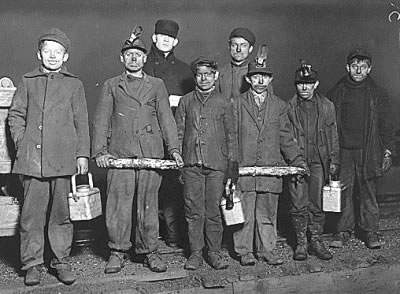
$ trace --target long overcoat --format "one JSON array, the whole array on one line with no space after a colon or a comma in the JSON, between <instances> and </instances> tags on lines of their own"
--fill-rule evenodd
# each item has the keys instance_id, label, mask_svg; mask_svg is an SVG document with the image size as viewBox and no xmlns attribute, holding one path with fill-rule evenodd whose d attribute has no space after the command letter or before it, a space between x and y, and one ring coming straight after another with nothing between
<instances>
[{"instance_id":1,"label":"long overcoat","mask_svg":"<svg viewBox=\"0 0 400 294\"><path fill-rule=\"evenodd\" d=\"M286 165L285 160L289 163L291 163L301 157L300 149L295 141L291 130L287 113L287 107L284 101L269 92L265 100L266 106L264 117L258 117L254 109L254 105L250 99L254 99L249 89L249 91L234 99L234 115L237 128L239 147L239 166L243 167L250 166L277 166ZM242 191L252 191L278 193L282 192L282 178L273 176L241 176L238 185ZM285 159L282 158L282 153Z\"/></svg>"},{"instance_id":2,"label":"long overcoat","mask_svg":"<svg viewBox=\"0 0 400 294\"><path fill-rule=\"evenodd\" d=\"M59 73L45 73L41 68L37 68L23 76L13 98L8 118L11 134L17 150L13 171L15 173L36 177L53 177L71 175L76 172L76 157L90 157L90 144L87 108L84 91L83 84L74 74L69 73L64 66Z\"/></svg>"}]
</instances>

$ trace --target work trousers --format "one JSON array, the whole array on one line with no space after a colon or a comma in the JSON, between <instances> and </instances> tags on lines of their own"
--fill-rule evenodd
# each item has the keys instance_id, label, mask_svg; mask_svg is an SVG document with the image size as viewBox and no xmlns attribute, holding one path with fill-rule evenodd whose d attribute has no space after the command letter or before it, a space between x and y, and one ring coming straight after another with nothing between
<instances>
[{"instance_id":1,"label":"work trousers","mask_svg":"<svg viewBox=\"0 0 400 294\"><path fill-rule=\"evenodd\" d=\"M117 169L108 169L107 178L106 225L109 237L108 247L113 251L121 251L126 252L132 247L131 234L134 231L135 251L138 254L146 254L157 250L158 246L158 232L159 228L158 211L158 193L161 182L161 177L158 172L151 170Z\"/></svg>"},{"instance_id":2,"label":"work trousers","mask_svg":"<svg viewBox=\"0 0 400 294\"><path fill-rule=\"evenodd\" d=\"M195 167L187 167L183 168L182 172L184 183L184 192L185 216L188 226L189 245L191 251L201 251L206 243L210 252L215 252L221 249L223 230L220 207L220 203L224 188L223 179L224 181L224 172L201 167L193 166Z\"/></svg>"},{"instance_id":3,"label":"work trousers","mask_svg":"<svg viewBox=\"0 0 400 294\"><path fill-rule=\"evenodd\" d=\"M24 200L21 213L20 224L20 251L22 266L22 270L26 270L30 267L44 263L45 233L46 222L47 224L47 234L51 249L56 259L61 261L69 256L71 250L73 235L73 226L70 220L69 209L67 197L70 190L70 177L37 178L28 176L23 176Z\"/></svg>"},{"instance_id":4,"label":"work trousers","mask_svg":"<svg viewBox=\"0 0 400 294\"><path fill-rule=\"evenodd\" d=\"M235 252L240 255L244 255L252 252L263 253L272 251L276 245L277 237L277 213L279 194L264 192L247 191L242 193L242 204L244 212L245 221L239 230L235 231L233 235Z\"/></svg>"},{"instance_id":5,"label":"work trousers","mask_svg":"<svg viewBox=\"0 0 400 294\"><path fill-rule=\"evenodd\" d=\"M325 221L325 215L322 209L322 191L324 183L324 171L322 163L310 163L309 166L310 172L310 176L306 176L298 180L296 177L293 177L289 185L290 199L291 200L290 213L293 221L299 221L302 223L307 224L308 230L316 233L322 229Z\"/></svg>"},{"instance_id":6,"label":"work trousers","mask_svg":"<svg viewBox=\"0 0 400 294\"><path fill-rule=\"evenodd\" d=\"M353 150L341 148L340 153L340 160L341 164L339 178L344 188L342 192L342 211L337 226L337 231L339 232L355 230L355 215L359 216L358 219L358 224L361 229L367 232L377 232L379 225L379 207L376 198L376 178L368 180L365 179L362 171L362 149ZM355 198L359 200L359 207L354 208L354 202ZM358 185L359 193L354 193L355 185Z\"/></svg>"}]
</instances>

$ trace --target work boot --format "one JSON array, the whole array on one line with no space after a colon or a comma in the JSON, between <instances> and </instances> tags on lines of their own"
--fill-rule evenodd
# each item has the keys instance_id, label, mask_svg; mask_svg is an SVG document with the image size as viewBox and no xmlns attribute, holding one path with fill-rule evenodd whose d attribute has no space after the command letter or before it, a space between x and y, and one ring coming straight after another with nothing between
<instances>
[{"instance_id":1,"label":"work boot","mask_svg":"<svg viewBox=\"0 0 400 294\"><path fill-rule=\"evenodd\" d=\"M380 244L379 238L377 234L378 233L372 232L368 232L366 233L365 242L366 246L370 249L379 249L381 246L381 242Z\"/></svg>"},{"instance_id":2,"label":"work boot","mask_svg":"<svg viewBox=\"0 0 400 294\"><path fill-rule=\"evenodd\" d=\"M126 259L126 253L122 252L112 251L110 255L109 259L106 265L104 272L107 274L117 273L120 272L125 265Z\"/></svg>"},{"instance_id":3,"label":"work boot","mask_svg":"<svg viewBox=\"0 0 400 294\"><path fill-rule=\"evenodd\" d=\"M185 269L188 270L195 270L199 269L200 266L202 266L203 262L202 252L200 251L193 251L190 255L184 266Z\"/></svg>"},{"instance_id":4,"label":"work boot","mask_svg":"<svg viewBox=\"0 0 400 294\"><path fill-rule=\"evenodd\" d=\"M55 269L58 280L66 285L70 285L74 283L76 280L76 278L72 270L72 268L70 264L65 260L54 260L51 262L51 266L54 270Z\"/></svg>"},{"instance_id":5,"label":"work boot","mask_svg":"<svg viewBox=\"0 0 400 294\"><path fill-rule=\"evenodd\" d=\"M269 251L268 252L258 253L256 255L258 260L263 261L270 265L279 265L283 264L283 259L274 255L273 252Z\"/></svg>"},{"instance_id":6,"label":"work boot","mask_svg":"<svg viewBox=\"0 0 400 294\"><path fill-rule=\"evenodd\" d=\"M308 253L315 256L319 259L324 260L328 260L332 259L333 256L332 255L324 246L320 237L321 236L311 236L311 240L310 244L308 248Z\"/></svg>"},{"instance_id":7,"label":"work boot","mask_svg":"<svg viewBox=\"0 0 400 294\"><path fill-rule=\"evenodd\" d=\"M301 216L293 216L292 219L293 226L296 234L297 245L293 255L293 259L297 261L302 261L307 259L307 234L306 236L307 228L307 219Z\"/></svg>"},{"instance_id":8,"label":"work boot","mask_svg":"<svg viewBox=\"0 0 400 294\"><path fill-rule=\"evenodd\" d=\"M347 231L342 231L344 232L338 232L333 235L333 239L329 245L329 247L336 248L342 248L348 241L351 237L351 233Z\"/></svg>"},{"instance_id":9,"label":"work boot","mask_svg":"<svg viewBox=\"0 0 400 294\"><path fill-rule=\"evenodd\" d=\"M36 265L27 269L27 271L25 277L24 282L26 286L32 286L40 284L42 268L41 265Z\"/></svg>"},{"instance_id":10,"label":"work boot","mask_svg":"<svg viewBox=\"0 0 400 294\"><path fill-rule=\"evenodd\" d=\"M209 251L208 254L208 260L210 264L213 268L217 270L226 269L229 265L227 261L225 259L222 252L221 251L217 251L215 252Z\"/></svg>"},{"instance_id":11,"label":"work boot","mask_svg":"<svg viewBox=\"0 0 400 294\"><path fill-rule=\"evenodd\" d=\"M293 255L293 259L297 261L303 261L307 259L307 244L298 244L295 250Z\"/></svg>"},{"instance_id":12,"label":"work boot","mask_svg":"<svg viewBox=\"0 0 400 294\"><path fill-rule=\"evenodd\" d=\"M156 272L165 272L167 269L167 267L165 263L160 256L155 250L154 252L147 254L144 261L144 266L148 267L151 271Z\"/></svg>"},{"instance_id":13,"label":"work boot","mask_svg":"<svg viewBox=\"0 0 400 294\"><path fill-rule=\"evenodd\" d=\"M251 266L255 265L257 261L253 254L249 252L249 253L240 256L240 264L243 266Z\"/></svg>"}]
</instances>

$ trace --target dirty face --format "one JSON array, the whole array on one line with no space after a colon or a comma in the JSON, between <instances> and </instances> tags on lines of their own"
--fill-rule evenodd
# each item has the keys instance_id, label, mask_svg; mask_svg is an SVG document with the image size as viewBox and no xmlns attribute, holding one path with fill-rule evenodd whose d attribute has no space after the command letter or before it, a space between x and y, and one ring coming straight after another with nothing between
<instances>
[{"instance_id":1,"label":"dirty face","mask_svg":"<svg viewBox=\"0 0 400 294\"><path fill-rule=\"evenodd\" d=\"M207 91L211 89L215 84L218 78L219 73L210 67L205 65L201 65L197 67L197 68L195 76L195 81L198 88L203 91Z\"/></svg>"},{"instance_id":2,"label":"dirty face","mask_svg":"<svg viewBox=\"0 0 400 294\"><path fill-rule=\"evenodd\" d=\"M245 61L253 50L253 48L247 40L241 37L233 37L229 42L229 44L230 54L233 61L239 63Z\"/></svg>"},{"instance_id":3,"label":"dirty face","mask_svg":"<svg viewBox=\"0 0 400 294\"><path fill-rule=\"evenodd\" d=\"M346 65L346 68L349 74L351 79L356 82L360 82L364 80L368 75L371 71L372 67L368 61L369 60L357 60L357 59L350 63L351 64Z\"/></svg>"},{"instance_id":4,"label":"dirty face","mask_svg":"<svg viewBox=\"0 0 400 294\"><path fill-rule=\"evenodd\" d=\"M254 91L258 94L260 94L265 91L267 90L268 86L273 79L273 77L267 74L265 74L258 73L250 76L251 77L246 76L246 80L250 85L253 90Z\"/></svg>"},{"instance_id":5,"label":"dirty face","mask_svg":"<svg viewBox=\"0 0 400 294\"><path fill-rule=\"evenodd\" d=\"M317 80L315 83L297 83L296 86L298 96L303 99L307 100L312 98L315 90L317 87L319 83Z\"/></svg>"},{"instance_id":6,"label":"dirty face","mask_svg":"<svg viewBox=\"0 0 400 294\"><path fill-rule=\"evenodd\" d=\"M147 59L147 57L145 53L138 49L132 48L134 49L129 49L123 52L123 53L120 57L121 62L123 63L126 70L127 71L131 73L139 72L143 67Z\"/></svg>"}]
</instances>

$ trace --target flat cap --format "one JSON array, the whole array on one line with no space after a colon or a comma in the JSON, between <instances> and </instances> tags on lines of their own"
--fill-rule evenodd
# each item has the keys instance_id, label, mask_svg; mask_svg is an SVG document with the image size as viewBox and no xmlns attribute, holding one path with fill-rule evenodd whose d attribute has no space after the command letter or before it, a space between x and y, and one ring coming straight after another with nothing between
<instances>
[{"instance_id":1,"label":"flat cap","mask_svg":"<svg viewBox=\"0 0 400 294\"><path fill-rule=\"evenodd\" d=\"M251 46L254 46L256 39L255 35L248 29L246 28L235 28L231 33L229 37L229 41L230 40L235 37L239 37L243 38L248 41Z\"/></svg>"},{"instance_id":2,"label":"flat cap","mask_svg":"<svg viewBox=\"0 0 400 294\"><path fill-rule=\"evenodd\" d=\"M368 59L371 63L372 61L371 54L366 50L362 48L354 48L354 49L350 51L347 57L347 63L350 63L352 59L357 58L355 57L362 59Z\"/></svg>"},{"instance_id":3,"label":"flat cap","mask_svg":"<svg viewBox=\"0 0 400 294\"><path fill-rule=\"evenodd\" d=\"M200 56L190 63L190 68L195 75L198 67L203 65L209 67L210 67L215 70L218 70L218 67L217 62L209 58L202 56Z\"/></svg>"},{"instance_id":4,"label":"flat cap","mask_svg":"<svg viewBox=\"0 0 400 294\"><path fill-rule=\"evenodd\" d=\"M176 38L178 34L179 28L179 26L175 21L171 20L158 20L155 25L155 34L160 34L167 35L171 37Z\"/></svg>"},{"instance_id":5,"label":"flat cap","mask_svg":"<svg viewBox=\"0 0 400 294\"><path fill-rule=\"evenodd\" d=\"M310 64L306 64L302 59L302 66L295 71L295 75L294 82L295 84L302 83L315 83L317 80L318 82L318 72L312 69L312 67Z\"/></svg>"},{"instance_id":6,"label":"flat cap","mask_svg":"<svg viewBox=\"0 0 400 294\"><path fill-rule=\"evenodd\" d=\"M39 38L38 43L38 47L40 47L40 44L44 41L48 40L57 42L62 45L65 49L66 50L68 50L70 46L70 41L66 34L57 28L51 28L51 29L44 31L40 37Z\"/></svg>"}]
</instances>

